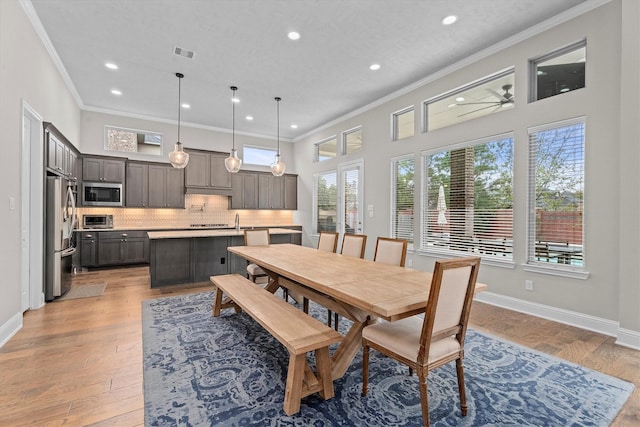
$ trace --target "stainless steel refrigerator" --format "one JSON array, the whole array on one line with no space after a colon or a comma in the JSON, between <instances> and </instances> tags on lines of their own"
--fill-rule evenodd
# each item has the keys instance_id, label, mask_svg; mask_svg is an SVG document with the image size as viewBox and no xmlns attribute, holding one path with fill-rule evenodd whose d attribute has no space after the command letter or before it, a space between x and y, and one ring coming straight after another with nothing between
<instances>
[{"instance_id":1,"label":"stainless steel refrigerator","mask_svg":"<svg viewBox=\"0 0 640 427\"><path fill-rule=\"evenodd\" d=\"M54 176L47 176L46 209L46 222L45 249L46 253L45 268L45 300L50 301L61 296L70 289L73 264L72 260L75 249L73 242L73 235L75 227L75 197L72 184L62 177Z\"/></svg>"}]
</instances>

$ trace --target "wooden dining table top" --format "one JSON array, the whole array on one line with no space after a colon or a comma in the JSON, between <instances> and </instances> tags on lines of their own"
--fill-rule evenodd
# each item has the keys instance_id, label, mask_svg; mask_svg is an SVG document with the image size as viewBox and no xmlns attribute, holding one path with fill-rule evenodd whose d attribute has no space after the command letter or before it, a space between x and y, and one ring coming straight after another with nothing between
<instances>
[{"instance_id":1,"label":"wooden dining table top","mask_svg":"<svg viewBox=\"0 0 640 427\"><path fill-rule=\"evenodd\" d=\"M423 312L426 308L432 276L432 273L403 267L387 265L379 262L342 255L293 244L277 244L265 246L231 246L228 250L268 270L343 302L390 321L396 320ZM476 283L476 292L487 290L487 285Z\"/></svg>"}]
</instances>

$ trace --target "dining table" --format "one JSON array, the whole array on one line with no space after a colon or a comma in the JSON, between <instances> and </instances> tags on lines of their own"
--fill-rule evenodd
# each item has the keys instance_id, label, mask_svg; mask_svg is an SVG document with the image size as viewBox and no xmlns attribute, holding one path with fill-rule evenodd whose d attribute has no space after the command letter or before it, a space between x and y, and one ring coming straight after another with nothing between
<instances>
[{"instance_id":1,"label":"dining table","mask_svg":"<svg viewBox=\"0 0 640 427\"><path fill-rule=\"evenodd\" d=\"M274 294L280 287L286 289L288 294L309 299L348 319L352 322L343 339L331 356L331 371L333 380L340 378L345 374L361 346L363 328L369 324L380 320L394 321L422 313L426 310L432 276L431 272L391 265L292 244L273 244L266 246L229 246L228 251L260 266L270 278L265 288ZM486 284L476 283L475 292L487 290Z\"/></svg>"}]
</instances>

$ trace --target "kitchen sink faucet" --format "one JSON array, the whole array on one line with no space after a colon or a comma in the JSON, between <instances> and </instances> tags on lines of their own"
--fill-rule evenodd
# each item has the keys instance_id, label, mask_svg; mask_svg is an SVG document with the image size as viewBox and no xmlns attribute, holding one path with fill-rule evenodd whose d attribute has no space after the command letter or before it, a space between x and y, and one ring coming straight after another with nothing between
<instances>
[{"instance_id":1,"label":"kitchen sink faucet","mask_svg":"<svg viewBox=\"0 0 640 427\"><path fill-rule=\"evenodd\" d=\"M240 222L239 215L240 214L236 213L235 218L235 227L238 232L240 229Z\"/></svg>"}]
</instances>

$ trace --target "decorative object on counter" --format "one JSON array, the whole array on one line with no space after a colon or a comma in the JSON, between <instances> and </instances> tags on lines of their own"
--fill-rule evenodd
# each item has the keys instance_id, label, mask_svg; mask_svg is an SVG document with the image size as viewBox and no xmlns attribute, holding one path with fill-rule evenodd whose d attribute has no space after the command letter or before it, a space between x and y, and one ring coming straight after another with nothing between
<instances>
[{"instance_id":1,"label":"decorative object on counter","mask_svg":"<svg viewBox=\"0 0 640 427\"><path fill-rule=\"evenodd\" d=\"M189 153L184 152L182 144L180 141L180 126L181 108L182 108L180 99L181 97L181 79L185 76L181 73L175 73L176 77L178 77L179 86L178 97L178 120L177 137L177 141L173 152L169 153L169 157L171 165L175 168L179 168L180 169L185 168L188 163L189 159Z\"/></svg>"},{"instance_id":2,"label":"decorative object on counter","mask_svg":"<svg viewBox=\"0 0 640 427\"><path fill-rule=\"evenodd\" d=\"M279 145L279 104L282 98L278 97L274 97L277 104L277 152L274 163L270 166L273 176L281 176L285 173L286 166L281 160Z\"/></svg>"},{"instance_id":3,"label":"decorative object on counter","mask_svg":"<svg viewBox=\"0 0 640 427\"><path fill-rule=\"evenodd\" d=\"M235 85L230 87L233 93L232 98L232 147L231 151L229 155L225 160L225 166L228 172L232 173L236 173L239 171L242 164L242 160L238 158L237 154L237 150L235 148L235 104L238 100L235 95L235 93L238 89Z\"/></svg>"}]
</instances>

